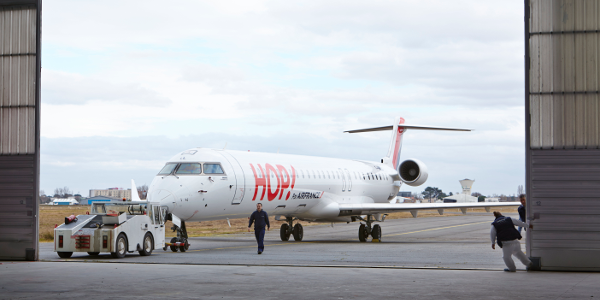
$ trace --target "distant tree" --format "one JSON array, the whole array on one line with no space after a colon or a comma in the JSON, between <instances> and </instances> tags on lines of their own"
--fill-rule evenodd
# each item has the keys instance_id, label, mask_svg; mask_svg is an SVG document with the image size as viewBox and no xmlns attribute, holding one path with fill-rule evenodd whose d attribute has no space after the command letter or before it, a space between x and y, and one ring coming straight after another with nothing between
<instances>
[{"instance_id":1,"label":"distant tree","mask_svg":"<svg viewBox=\"0 0 600 300\"><path fill-rule=\"evenodd\" d=\"M478 202L485 202L485 199L486 197L482 195L480 196L478 196Z\"/></svg>"},{"instance_id":2,"label":"distant tree","mask_svg":"<svg viewBox=\"0 0 600 300\"><path fill-rule=\"evenodd\" d=\"M141 199L146 199L147 197L148 188L147 184L143 184L145 185L139 186L137 187L137 191L140 198Z\"/></svg>"},{"instance_id":3,"label":"distant tree","mask_svg":"<svg viewBox=\"0 0 600 300\"><path fill-rule=\"evenodd\" d=\"M475 192L471 194L471 196L476 197L482 196L482 194L477 192Z\"/></svg>"},{"instance_id":4,"label":"distant tree","mask_svg":"<svg viewBox=\"0 0 600 300\"><path fill-rule=\"evenodd\" d=\"M449 192L448 196L452 196L454 194L451 192Z\"/></svg>"},{"instance_id":5,"label":"distant tree","mask_svg":"<svg viewBox=\"0 0 600 300\"><path fill-rule=\"evenodd\" d=\"M422 193L422 194L425 198L429 198L429 202L432 202L432 199L437 199L437 196L443 191L436 187L427 187Z\"/></svg>"},{"instance_id":6,"label":"distant tree","mask_svg":"<svg viewBox=\"0 0 600 300\"><path fill-rule=\"evenodd\" d=\"M437 197L437 199L442 199L446 197L448 197L448 195L447 195L443 192L440 191L440 192Z\"/></svg>"},{"instance_id":7,"label":"distant tree","mask_svg":"<svg viewBox=\"0 0 600 300\"><path fill-rule=\"evenodd\" d=\"M62 188L56 188L54 191L54 197L57 198L66 198L72 196L73 196L72 191L66 186Z\"/></svg>"},{"instance_id":8,"label":"distant tree","mask_svg":"<svg viewBox=\"0 0 600 300\"><path fill-rule=\"evenodd\" d=\"M517 195L525 194L524 186L523 185L519 185L518 188Z\"/></svg>"}]
</instances>

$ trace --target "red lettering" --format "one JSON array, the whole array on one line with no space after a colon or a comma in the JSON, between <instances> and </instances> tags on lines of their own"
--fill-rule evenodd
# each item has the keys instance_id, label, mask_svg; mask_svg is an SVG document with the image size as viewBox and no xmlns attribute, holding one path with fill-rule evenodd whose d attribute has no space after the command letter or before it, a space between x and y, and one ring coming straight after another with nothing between
<instances>
[{"instance_id":1,"label":"red lettering","mask_svg":"<svg viewBox=\"0 0 600 300\"><path fill-rule=\"evenodd\" d=\"M290 193L289 191L286 197L286 200L288 200L291 194L291 190L293 190L295 185L295 182L296 174L295 170L293 166L289 166L291 167L291 184Z\"/></svg>"},{"instance_id":2,"label":"red lettering","mask_svg":"<svg viewBox=\"0 0 600 300\"><path fill-rule=\"evenodd\" d=\"M268 201L271 201L275 199L279 193L279 192L281 188L280 184L280 180L276 168L271 165L267 163L265 165L267 181L267 191ZM277 180L277 184L276 189L274 193L271 192L271 173L274 173L275 177Z\"/></svg>"},{"instance_id":3,"label":"red lettering","mask_svg":"<svg viewBox=\"0 0 600 300\"><path fill-rule=\"evenodd\" d=\"M276 165L278 170L282 177L281 184L281 190L279 194L279 199L280 201L282 197L285 189L287 189L290 185L290 177L286 169L281 165ZM284 175L285 173L285 177Z\"/></svg>"},{"instance_id":4,"label":"red lettering","mask_svg":"<svg viewBox=\"0 0 600 300\"><path fill-rule=\"evenodd\" d=\"M263 188L262 193L260 200L263 200L265 193L267 189L267 179L265 178L265 174L263 171L262 167L258 163L257 165L260 170L262 179L259 177L253 165L251 163L250 165L252 170L254 174L255 182L255 190L254 195L252 201L255 201L257 194L259 185Z\"/></svg>"}]
</instances>

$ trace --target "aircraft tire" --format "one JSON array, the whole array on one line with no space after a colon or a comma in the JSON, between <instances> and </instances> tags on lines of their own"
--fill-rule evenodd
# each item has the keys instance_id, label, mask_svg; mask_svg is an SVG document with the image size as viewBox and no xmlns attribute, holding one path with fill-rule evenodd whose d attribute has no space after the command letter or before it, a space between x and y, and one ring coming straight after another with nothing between
<instances>
[{"instance_id":1,"label":"aircraft tire","mask_svg":"<svg viewBox=\"0 0 600 300\"><path fill-rule=\"evenodd\" d=\"M182 252L186 252L189 248L189 244L187 239L183 238L182 237L181 242L184 243L184 246L180 246L179 249Z\"/></svg>"},{"instance_id":2,"label":"aircraft tire","mask_svg":"<svg viewBox=\"0 0 600 300\"><path fill-rule=\"evenodd\" d=\"M358 231L359 241L362 242L366 242L366 240L368 236L366 232L366 226L363 224L362 223L359 227L359 233Z\"/></svg>"},{"instance_id":3,"label":"aircraft tire","mask_svg":"<svg viewBox=\"0 0 600 300\"><path fill-rule=\"evenodd\" d=\"M302 241L303 237L303 228L301 224L296 224L294 227L293 232L294 240L297 241Z\"/></svg>"},{"instance_id":4,"label":"aircraft tire","mask_svg":"<svg viewBox=\"0 0 600 300\"><path fill-rule=\"evenodd\" d=\"M289 225L287 223L283 223L281 226L280 231L280 237L282 241L288 241L290 236L289 232L288 234L289 229Z\"/></svg>"},{"instance_id":5,"label":"aircraft tire","mask_svg":"<svg viewBox=\"0 0 600 300\"><path fill-rule=\"evenodd\" d=\"M175 246L170 246L171 251L173 252L177 252L179 249L179 247ZM177 237L173 237L170 241L170 243L174 243L178 242L178 238Z\"/></svg>"},{"instance_id":6,"label":"aircraft tire","mask_svg":"<svg viewBox=\"0 0 600 300\"><path fill-rule=\"evenodd\" d=\"M61 258L70 258L72 256L73 252L57 252L58 256Z\"/></svg>"},{"instance_id":7,"label":"aircraft tire","mask_svg":"<svg viewBox=\"0 0 600 300\"><path fill-rule=\"evenodd\" d=\"M377 225L374 225L372 230L372 234L371 234L373 239L376 239L381 240L382 232L380 225L376 224Z\"/></svg>"}]
</instances>

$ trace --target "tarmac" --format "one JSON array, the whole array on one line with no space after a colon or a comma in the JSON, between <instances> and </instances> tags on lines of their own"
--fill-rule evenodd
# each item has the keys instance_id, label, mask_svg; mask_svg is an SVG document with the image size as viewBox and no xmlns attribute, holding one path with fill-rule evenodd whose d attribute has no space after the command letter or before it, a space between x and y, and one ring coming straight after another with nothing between
<instances>
[{"instance_id":1,"label":"tarmac","mask_svg":"<svg viewBox=\"0 0 600 300\"><path fill-rule=\"evenodd\" d=\"M353 299L357 298L444 299L478 298L483 299L592 299L600 296L600 274L579 272L526 272L517 260L518 271L514 273L503 272L502 251L490 249L489 232L492 214L479 213L444 217L388 220L382 223L383 234L382 243L359 243L357 235L359 223L304 226L304 238L302 242L280 242L278 228L274 228L266 234L265 253L257 255L254 237L252 233L190 239L191 248L185 253L157 249L147 258L133 252L122 259L113 259L108 253L96 257L75 253L71 259L60 259L53 250L53 243L40 243L40 262L0 262L0 299L79 299L134 298L223 299L255 298L260 299Z\"/></svg>"}]
</instances>

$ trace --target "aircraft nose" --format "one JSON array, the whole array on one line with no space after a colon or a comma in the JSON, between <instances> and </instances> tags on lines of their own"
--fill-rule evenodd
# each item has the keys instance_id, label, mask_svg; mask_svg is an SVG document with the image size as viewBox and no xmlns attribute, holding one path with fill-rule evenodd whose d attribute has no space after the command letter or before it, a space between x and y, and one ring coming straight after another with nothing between
<instances>
[{"instance_id":1,"label":"aircraft nose","mask_svg":"<svg viewBox=\"0 0 600 300\"><path fill-rule=\"evenodd\" d=\"M173 211L175 204L175 199L172 193L167 190L163 189L153 189L148 192L148 200L152 202L157 202L162 206L163 206L167 207L169 212L173 212Z\"/></svg>"}]
</instances>

